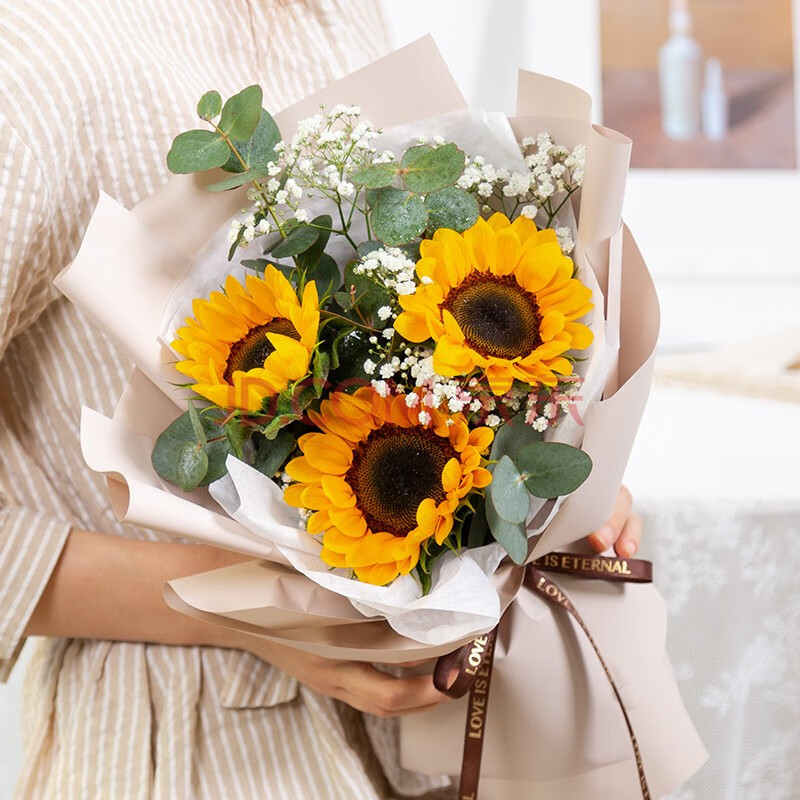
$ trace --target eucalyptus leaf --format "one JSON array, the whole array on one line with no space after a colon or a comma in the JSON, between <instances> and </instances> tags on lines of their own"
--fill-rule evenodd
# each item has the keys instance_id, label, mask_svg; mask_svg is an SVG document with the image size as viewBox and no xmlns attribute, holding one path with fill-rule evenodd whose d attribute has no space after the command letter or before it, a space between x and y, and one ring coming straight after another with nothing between
<instances>
[{"instance_id":1,"label":"eucalyptus leaf","mask_svg":"<svg viewBox=\"0 0 800 800\"><path fill-rule=\"evenodd\" d=\"M274 149L276 144L282 139L278 126L271 114L262 108L258 124L251 137L245 141L234 141L235 146L251 171L258 173L265 174L269 163L277 161L277 155Z\"/></svg>"},{"instance_id":2,"label":"eucalyptus leaf","mask_svg":"<svg viewBox=\"0 0 800 800\"><path fill-rule=\"evenodd\" d=\"M427 231L431 233L440 228L448 228L458 232L462 232L473 226L477 221L479 214L478 202L473 195L455 186L449 186L427 196L426 201L428 216Z\"/></svg>"},{"instance_id":3,"label":"eucalyptus leaf","mask_svg":"<svg viewBox=\"0 0 800 800\"><path fill-rule=\"evenodd\" d=\"M395 164L373 164L368 166L351 176L351 180L358 185L362 185L369 189L378 189L390 186L398 174L398 166Z\"/></svg>"},{"instance_id":4,"label":"eucalyptus leaf","mask_svg":"<svg viewBox=\"0 0 800 800\"><path fill-rule=\"evenodd\" d=\"M342 280L341 274L337 263L330 255L323 253L319 258L318 263L306 273L306 279L315 281L320 298L331 294L342 285Z\"/></svg>"},{"instance_id":5,"label":"eucalyptus leaf","mask_svg":"<svg viewBox=\"0 0 800 800\"><path fill-rule=\"evenodd\" d=\"M526 411L521 411L497 429L490 453L490 460L499 461L504 454L513 458L520 448L528 444L542 440L543 434L535 430L525 422Z\"/></svg>"},{"instance_id":6,"label":"eucalyptus leaf","mask_svg":"<svg viewBox=\"0 0 800 800\"><path fill-rule=\"evenodd\" d=\"M319 237L319 230L306 225L302 225L295 228L271 250L271 255L277 259L296 256L306 251L316 243Z\"/></svg>"},{"instance_id":7,"label":"eucalyptus leaf","mask_svg":"<svg viewBox=\"0 0 800 800\"><path fill-rule=\"evenodd\" d=\"M200 99L197 106L197 115L202 119L209 121L220 115L222 107L222 103L220 93L214 89L205 93Z\"/></svg>"},{"instance_id":8,"label":"eucalyptus leaf","mask_svg":"<svg viewBox=\"0 0 800 800\"><path fill-rule=\"evenodd\" d=\"M422 234L427 224L427 212L423 198L417 194L392 188L388 188L380 191L370 216L373 233L388 246L396 246L404 244Z\"/></svg>"},{"instance_id":9,"label":"eucalyptus leaf","mask_svg":"<svg viewBox=\"0 0 800 800\"><path fill-rule=\"evenodd\" d=\"M209 184L205 187L207 191L215 192L224 191L236 188L253 181L261 179L265 175L247 171L239 172L228 178Z\"/></svg>"},{"instance_id":10,"label":"eucalyptus leaf","mask_svg":"<svg viewBox=\"0 0 800 800\"><path fill-rule=\"evenodd\" d=\"M196 443L204 446L207 442L207 438L199 415L191 399L188 404L188 412L189 418L195 438Z\"/></svg>"},{"instance_id":11,"label":"eucalyptus leaf","mask_svg":"<svg viewBox=\"0 0 800 800\"><path fill-rule=\"evenodd\" d=\"M176 481L182 490L188 492L194 490L200 485L208 470L209 460L204 448L196 443L186 442L178 449L175 467Z\"/></svg>"},{"instance_id":12,"label":"eucalyptus leaf","mask_svg":"<svg viewBox=\"0 0 800 800\"><path fill-rule=\"evenodd\" d=\"M222 166L226 162L229 152L228 145L217 132L205 130L191 130L179 134L174 140L166 158L167 167L175 174L186 174L205 171Z\"/></svg>"},{"instance_id":13,"label":"eucalyptus leaf","mask_svg":"<svg viewBox=\"0 0 800 800\"><path fill-rule=\"evenodd\" d=\"M407 149L402 158L400 172L408 189L413 192L424 193L435 192L455 183L461 175L465 165L465 154L453 142L435 148L428 145L421 145Z\"/></svg>"},{"instance_id":14,"label":"eucalyptus leaf","mask_svg":"<svg viewBox=\"0 0 800 800\"><path fill-rule=\"evenodd\" d=\"M238 419L232 419L225 425L224 429L227 440L233 454L240 460L243 458L243 447L245 443L250 437L250 430Z\"/></svg>"},{"instance_id":15,"label":"eucalyptus leaf","mask_svg":"<svg viewBox=\"0 0 800 800\"><path fill-rule=\"evenodd\" d=\"M332 225L332 219L330 215L325 214L316 217L308 224L318 232L318 237L314 244L298 256L298 265L308 270L316 266L324 252L330 238Z\"/></svg>"},{"instance_id":16,"label":"eucalyptus leaf","mask_svg":"<svg viewBox=\"0 0 800 800\"><path fill-rule=\"evenodd\" d=\"M493 537L503 547L514 562L521 565L527 557L528 548L527 539L527 531L524 523L509 523L499 515L492 502L491 496L488 492L485 497L485 508L488 525Z\"/></svg>"},{"instance_id":17,"label":"eucalyptus leaf","mask_svg":"<svg viewBox=\"0 0 800 800\"><path fill-rule=\"evenodd\" d=\"M509 456L504 455L494 467L492 483L487 487L495 510L502 519L509 523L516 524L525 522L530 508L530 496L519 471Z\"/></svg>"},{"instance_id":18,"label":"eucalyptus leaf","mask_svg":"<svg viewBox=\"0 0 800 800\"><path fill-rule=\"evenodd\" d=\"M372 253L384 247L384 243L376 240L369 240L358 244L357 249L358 255L363 259L367 258Z\"/></svg>"},{"instance_id":19,"label":"eucalyptus leaf","mask_svg":"<svg viewBox=\"0 0 800 800\"><path fill-rule=\"evenodd\" d=\"M576 490L588 477L592 468L591 458L584 451L566 444L553 442L537 442L526 445L516 452L514 460L524 479L528 491L536 497L549 499L567 495Z\"/></svg>"},{"instance_id":20,"label":"eucalyptus leaf","mask_svg":"<svg viewBox=\"0 0 800 800\"><path fill-rule=\"evenodd\" d=\"M158 437L151 456L151 462L157 474L171 483L179 484L177 469L179 454L185 445L197 446L198 442L188 410L170 424ZM225 475L227 471L225 463L227 457L232 451L226 436L222 435L220 424L226 415L222 410L204 410L198 413L204 433L209 441L202 447L208 459L208 468L199 485L207 485Z\"/></svg>"},{"instance_id":21,"label":"eucalyptus leaf","mask_svg":"<svg viewBox=\"0 0 800 800\"><path fill-rule=\"evenodd\" d=\"M276 475L296 446L295 437L285 429L280 429L272 441L259 436L257 441L254 468L271 478Z\"/></svg>"},{"instance_id":22,"label":"eucalyptus leaf","mask_svg":"<svg viewBox=\"0 0 800 800\"><path fill-rule=\"evenodd\" d=\"M340 306L342 310L347 311L352 308L353 300L352 296L348 292L342 291L338 291L333 294L333 300Z\"/></svg>"},{"instance_id":23,"label":"eucalyptus leaf","mask_svg":"<svg viewBox=\"0 0 800 800\"><path fill-rule=\"evenodd\" d=\"M222 109L218 128L233 140L247 140L253 135L261 117L262 89L257 85L252 85L242 90L228 99Z\"/></svg>"}]
</instances>

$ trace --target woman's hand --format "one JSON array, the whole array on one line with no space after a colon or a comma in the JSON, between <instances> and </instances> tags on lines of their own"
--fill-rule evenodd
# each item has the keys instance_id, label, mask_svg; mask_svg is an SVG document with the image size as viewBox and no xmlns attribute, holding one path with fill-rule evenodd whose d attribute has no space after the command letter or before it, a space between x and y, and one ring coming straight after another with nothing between
<instances>
[{"instance_id":1,"label":"woman's hand","mask_svg":"<svg viewBox=\"0 0 800 800\"><path fill-rule=\"evenodd\" d=\"M620 486L611 516L605 525L588 537L589 544L598 552L604 552L613 546L616 553L622 558L632 558L638 550L642 537L643 527L641 518L632 511L632 495L625 486Z\"/></svg>"},{"instance_id":2,"label":"woman's hand","mask_svg":"<svg viewBox=\"0 0 800 800\"><path fill-rule=\"evenodd\" d=\"M431 675L398 678L381 671L371 664L328 659L245 634L235 634L227 645L248 651L293 677L312 690L345 703L361 711L380 717L396 717L427 710L437 706L448 699L434 688Z\"/></svg>"}]
</instances>

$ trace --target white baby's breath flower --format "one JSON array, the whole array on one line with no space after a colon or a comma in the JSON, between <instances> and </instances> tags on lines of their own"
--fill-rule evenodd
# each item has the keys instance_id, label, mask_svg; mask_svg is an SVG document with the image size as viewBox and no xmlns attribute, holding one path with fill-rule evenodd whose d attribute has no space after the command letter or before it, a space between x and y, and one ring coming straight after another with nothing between
<instances>
[{"instance_id":1,"label":"white baby's breath flower","mask_svg":"<svg viewBox=\"0 0 800 800\"><path fill-rule=\"evenodd\" d=\"M417 393L411 392L405 396L405 402L408 408L412 408L416 407L419 403L419 397Z\"/></svg>"},{"instance_id":2,"label":"white baby's breath flower","mask_svg":"<svg viewBox=\"0 0 800 800\"><path fill-rule=\"evenodd\" d=\"M380 320L384 320L388 319L392 315L392 310L390 306L383 306L377 309L377 314Z\"/></svg>"},{"instance_id":3,"label":"white baby's breath flower","mask_svg":"<svg viewBox=\"0 0 800 800\"><path fill-rule=\"evenodd\" d=\"M431 414L424 410L419 412L418 417L419 422L423 425L427 425L431 420Z\"/></svg>"},{"instance_id":4,"label":"white baby's breath flower","mask_svg":"<svg viewBox=\"0 0 800 800\"><path fill-rule=\"evenodd\" d=\"M394 328L390 327L383 330L382 334L385 339L392 339L394 335L395 331Z\"/></svg>"},{"instance_id":5,"label":"white baby's breath flower","mask_svg":"<svg viewBox=\"0 0 800 800\"><path fill-rule=\"evenodd\" d=\"M308 211L305 209L297 209L294 214L295 219L301 222L308 222Z\"/></svg>"},{"instance_id":6,"label":"white baby's breath flower","mask_svg":"<svg viewBox=\"0 0 800 800\"><path fill-rule=\"evenodd\" d=\"M375 362L371 359L367 359L363 365L363 369L366 374L374 374L377 366Z\"/></svg>"},{"instance_id":7,"label":"white baby's breath flower","mask_svg":"<svg viewBox=\"0 0 800 800\"><path fill-rule=\"evenodd\" d=\"M372 380L372 386L377 393L382 397L387 397L389 394L389 387L385 380Z\"/></svg>"}]
</instances>

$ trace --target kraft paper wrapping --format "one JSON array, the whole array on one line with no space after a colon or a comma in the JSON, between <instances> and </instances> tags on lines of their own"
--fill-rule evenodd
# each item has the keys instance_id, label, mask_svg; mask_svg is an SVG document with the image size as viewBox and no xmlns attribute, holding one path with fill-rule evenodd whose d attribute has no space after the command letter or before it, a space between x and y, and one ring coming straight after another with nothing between
<instances>
[{"instance_id":1,"label":"kraft paper wrapping","mask_svg":"<svg viewBox=\"0 0 800 800\"><path fill-rule=\"evenodd\" d=\"M57 285L137 366L112 419L84 409L81 446L89 466L107 475L113 510L121 520L251 555L256 561L171 582L164 591L169 604L189 615L245 630L324 656L391 663L436 656L463 642L425 647L392 631L384 621L364 618L345 600L284 567L276 547L223 514L203 489L187 496L164 482L151 469L149 456L155 437L186 405L172 384L183 381L172 365L174 357L158 340L162 309L210 238L244 205L244 190L213 194L202 188L217 175L174 177L130 213L102 194L76 260L57 278ZM520 74L518 116L510 122L517 135L533 135L545 129L566 146L587 142L587 166L579 213L580 238L606 296L607 340L620 350L603 398L588 404L583 445L595 466L587 483L560 505L542 509L551 524L531 545L531 558L575 542L602 524L611 509L648 392L659 319L653 284L629 234L621 232L621 208L631 142L613 131L589 126L589 96L565 84L525 72ZM594 671L594 660L572 628L534 597L520 596L502 620L484 774L507 780L482 786L482 798L557 797L563 800L601 796L607 777L615 774L613 798L628 797L620 787L630 768L625 742L609 732L620 720L603 675ZM701 763L705 754L682 708L665 656L661 602L653 587L620 587L561 579L595 633L631 706L648 769L656 787L674 787ZM319 103L360 102L366 118L387 128L466 108L462 96L429 36L346 77L274 116L284 132L317 111ZM402 720L403 764L409 768L437 773L458 771L464 719L456 703L436 713ZM520 586L520 570L503 564L493 578L504 610ZM508 751L498 746L513 729L524 747ZM512 696L513 687L524 678L525 688ZM535 781L517 787L507 781ZM531 752L550 753L533 760Z\"/></svg>"}]
</instances>

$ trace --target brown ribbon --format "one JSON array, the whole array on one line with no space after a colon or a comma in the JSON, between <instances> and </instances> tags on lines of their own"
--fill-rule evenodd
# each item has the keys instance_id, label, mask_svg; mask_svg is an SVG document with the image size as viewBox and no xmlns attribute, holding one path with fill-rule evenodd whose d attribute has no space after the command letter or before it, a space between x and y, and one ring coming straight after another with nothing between
<instances>
[{"instance_id":1,"label":"brown ribbon","mask_svg":"<svg viewBox=\"0 0 800 800\"><path fill-rule=\"evenodd\" d=\"M433 675L434 684L439 691L450 697L458 698L469 692L468 710L458 799L463 800L477 800L494 652L497 628L438 660ZM651 800L640 750L630 719L619 691L607 665L587 626L566 594L546 575L544 571L558 572L586 578L633 582L648 582L652 580L652 563L640 560L625 560L607 557L587 557L566 553L551 553L526 566L523 586L563 609L572 616L587 636L603 668L622 712L629 734L635 757L643 800ZM450 677L454 668L458 673L453 681Z\"/></svg>"}]
</instances>

